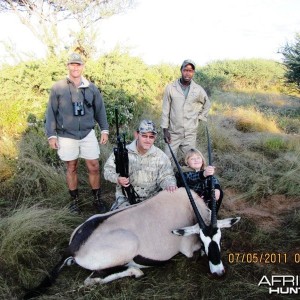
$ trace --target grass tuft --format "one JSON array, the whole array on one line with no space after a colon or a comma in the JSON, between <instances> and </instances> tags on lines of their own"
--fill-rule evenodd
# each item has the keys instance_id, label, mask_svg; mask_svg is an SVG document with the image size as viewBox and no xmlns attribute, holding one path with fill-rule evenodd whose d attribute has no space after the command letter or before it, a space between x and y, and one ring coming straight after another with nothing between
<instances>
[{"instance_id":1,"label":"grass tuft","mask_svg":"<svg viewBox=\"0 0 300 300\"><path fill-rule=\"evenodd\" d=\"M238 108L232 112L228 112L225 114L230 115L235 119L236 124L235 125L236 129L243 132L261 132L280 133L280 131L275 121L271 119L267 119L264 114L258 111L254 108Z\"/></svg>"},{"instance_id":2,"label":"grass tuft","mask_svg":"<svg viewBox=\"0 0 300 300\"><path fill-rule=\"evenodd\" d=\"M43 274L51 264L51 258L54 259L54 254L66 247L68 241L66 238L72 231L79 218L71 215L64 209L60 210L47 209L37 206L32 207L24 207L14 211L8 216L0 220L0 231L1 245L0 249L1 265L2 271L13 278L19 278L22 284L35 283L35 277L38 273ZM53 245L54 240L55 247L48 247L45 245ZM32 273L32 267L36 269Z\"/></svg>"}]
</instances>

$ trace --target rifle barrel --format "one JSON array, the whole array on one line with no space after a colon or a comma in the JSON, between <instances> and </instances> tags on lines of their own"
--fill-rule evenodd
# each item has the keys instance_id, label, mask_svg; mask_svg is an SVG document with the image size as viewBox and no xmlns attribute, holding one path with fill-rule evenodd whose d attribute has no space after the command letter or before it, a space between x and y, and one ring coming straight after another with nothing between
<instances>
[{"instance_id":1,"label":"rifle barrel","mask_svg":"<svg viewBox=\"0 0 300 300\"><path fill-rule=\"evenodd\" d=\"M115 107L115 116L116 124L116 128L117 132L116 130L117 138L118 140L119 138L119 129L118 114L118 109L119 108Z\"/></svg>"}]
</instances>

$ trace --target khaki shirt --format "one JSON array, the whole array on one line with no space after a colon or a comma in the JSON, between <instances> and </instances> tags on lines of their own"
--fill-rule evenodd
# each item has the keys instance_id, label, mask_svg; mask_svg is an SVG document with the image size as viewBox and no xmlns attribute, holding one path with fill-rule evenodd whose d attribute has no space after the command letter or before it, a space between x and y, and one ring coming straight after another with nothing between
<instances>
[{"instance_id":1,"label":"khaki shirt","mask_svg":"<svg viewBox=\"0 0 300 300\"><path fill-rule=\"evenodd\" d=\"M185 97L178 79L166 87L163 99L162 115L161 126L163 128L168 128L171 133L181 134L185 135L187 133L195 133L197 130L199 119L207 122L207 117L211 104L207 95L204 89L199 85L192 80L190 85L190 89L187 98Z\"/></svg>"},{"instance_id":2,"label":"khaki shirt","mask_svg":"<svg viewBox=\"0 0 300 300\"><path fill-rule=\"evenodd\" d=\"M132 143L127 146L129 162L129 178L130 182L139 196L142 198L146 199L151 197L158 193L161 189L164 189L169 186L176 186L176 180L170 160L165 153L154 145L149 149L147 153L143 155L139 154L136 148L136 139ZM116 171L114 152L112 153L105 164L104 169L104 175L105 179L114 183L117 183L119 175ZM116 198L123 194L121 185L117 184L116 191Z\"/></svg>"}]
</instances>

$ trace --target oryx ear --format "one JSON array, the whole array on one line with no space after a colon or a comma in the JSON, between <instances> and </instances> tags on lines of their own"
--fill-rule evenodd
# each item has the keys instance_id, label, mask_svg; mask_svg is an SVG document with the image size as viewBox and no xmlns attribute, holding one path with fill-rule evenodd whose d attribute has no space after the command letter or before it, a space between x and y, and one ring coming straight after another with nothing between
<instances>
[{"instance_id":1,"label":"oryx ear","mask_svg":"<svg viewBox=\"0 0 300 300\"><path fill-rule=\"evenodd\" d=\"M237 217L233 218L229 218L221 220L218 220L217 223L218 228L229 228L231 227L240 221L241 217Z\"/></svg>"},{"instance_id":2,"label":"oryx ear","mask_svg":"<svg viewBox=\"0 0 300 300\"><path fill-rule=\"evenodd\" d=\"M194 234L199 234L200 232L200 228L198 223L192 226L182 228L174 230L172 230L172 233L180 236L188 236Z\"/></svg>"}]
</instances>

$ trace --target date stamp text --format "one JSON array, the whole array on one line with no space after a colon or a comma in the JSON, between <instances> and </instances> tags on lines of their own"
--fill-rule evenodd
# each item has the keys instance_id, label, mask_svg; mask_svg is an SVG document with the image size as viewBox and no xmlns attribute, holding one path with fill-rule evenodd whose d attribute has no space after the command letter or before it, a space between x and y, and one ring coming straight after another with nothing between
<instances>
[{"instance_id":1,"label":"date stamp text","mask_svg":"<svg viewBox=\"0 0 300 300\"><path fill-rule=\"evenodd\" d=\"M300 264L300 253L295 253L273 252L247 252L245 253L239 252L228 253L228 263L232 264L237 263L244 263L249 264L253 263L266 264L280 264L293 263Z\"/></svg>"}]
</instances>

